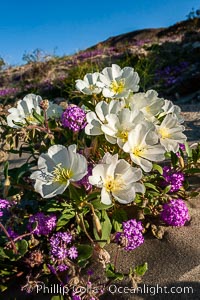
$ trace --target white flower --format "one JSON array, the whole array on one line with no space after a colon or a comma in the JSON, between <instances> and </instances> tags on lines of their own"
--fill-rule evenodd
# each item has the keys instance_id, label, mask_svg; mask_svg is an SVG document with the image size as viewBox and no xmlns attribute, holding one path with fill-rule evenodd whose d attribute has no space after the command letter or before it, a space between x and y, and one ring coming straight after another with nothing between
<instances>
[{"instance_id":1,"label":"white flower","mask_svg":"<svg viewBox=\"0 0 200 300\"><path fill-rule=\"evenodd\" d=\"M178 106L173 104L173 102L169 100L164 100L164 104L162 108L163 112L159 114L159 118L168 115L166 114L171 114L175 116L176 116L177 119L180 124L184 122L184 118L180 115L181 111L181 108Z\"/></svg>"},{"instance_id":2,"label":"white flower","mask_svg":"<svg viewBox=\"0 0 200 300\"><path fill-rule=\"evenodd\" d=\"M22 124L26 124L27 122L30 124L34 125L39 124L39 122L33 115L33 109L35 110L37 114L42 115L42 110L40 106L42 99L39 95L31 94L27 94L23 99L18 101L17 106L16 108L12 108L7 111L10 113L7 117L7 122L8 126L15 128L19 128L21 127L17 125L12 122L18 122ZM53 103L49 101L49 105L47 111L47 118L58 118L61 116L62 112L62 108L56 104L53 104Z\"/></svg>"},{"instance_id":3,"label":"white flower","mask_svg":"<svg viewBox=\"0 0 200 300\"><path fill-rule=\"evenodd\" d=\"M77 81L76 79L76 89L80 91L84 94L90 95L95 94L97 94L101 92L102 91L102 87L103 85L98 81L99 73L97 72L93 73L89 73L85 75L83 80L78 79Z\"/></svg>"},{"instance_id":4,"label":"white flower","mask_svg":"<svg viewBox=\"0 0 200 300\"><path fill-rule=\"evenodd\" d=\"M17 104L17 108L12 108L7 111L10 113L7 117L7 122L8 126L16 128L19 128L20 126L14 124L13 121L18 122L24 124L26 124L26 120L31 124L38 124L39 122L34 118L32 114L32 110L35 109L38 114L41 114L41 109L39 105L39 104L42 100L42 98L40 96L32 94L28 94L22 99L24 100L19 100Z\"/></svg>"},{"instance_id":5,"label":"white flower","mask_svg":"<svg viewBox=\"0 0 200 300\"><path fill-rule=\"evenodd\" d=\"M157 122L157 119L155 117L157 114L163 111L162 108L164 104L164 99L158 97L158 93L154 90L149 90L145 93L137 93L133 95L132 94L129 98L125 100L127 105L128 104L129 104L131 108L132 105L139 110L142 111L146 119L155 123Z\"/></svg>"},{"instance_id":6,"label":"white flower","mask_svg":"<svg viewBox=\"0 0 200 300\"><path fill-rule=\"evenodd\" d=\"M76 145L74 144L67 148L61 145L54 145L49 148L47 154L41 154L38 160L38 170L33 173L30 178L36 180L34 187L36 192L40 193L43 198L50 198L63 193L68 186L71 181L78 181L84 177L87 173L87 162L84 156L80 154L76 153Z\"/></svg>"},{"instance_id":7,"label":"white flower","mask_svg":"<svg viewBox=\"0 0 200 300\"><path fill-rule=\"evenodd\" d=\"M179 144L185 142L187 138L183 133L182 131L185 129L184 126L180 125L175 115L168 114L164 119L160 125L161 126L156 126L158 134L160 138L160 143L165 147L166 151L173 151L174 153L178 151L179 149Z\"/></svg>"},{"instance_id":8,"label":"white flower","mask_svg":"<svg viewBox=\"0 0 200 300\"><path fill-rule=\"evenodd\" d=\"M156 133L150 129L149 129L143 124L139 124L129 133L128 137L128 141L124 144L123 149L126 152L130 153L131 160L136 164L140 166L145 172L150 172L152 168L152 161L161 161L165 159L164 155L165 151L163 147L162 146L157 144L158 140L158 137Z\"/></svg>"},{"instance_id":9,"label":"white flower","mask_svg":"<svg viewBox=\"0 0 200 300\"><path fill-rule=\"evenodd\" d=\"M92 175L89 178L89 182L94 185L101 189L101 202L108 205L112 203L112 197L122 204L126 204L132 202L135 197L135 193L138 192L144 193L145 189L141 183L135 182L142 178L142 173L141 169L137 168L133 168L130 164L123 159L119 159L117 154L112 156L108 153L106 153L101 163L95 166L92 171Z\"/></svg>"},{"instance_id":10,"label":"white flower","mask_svg":"<svg viewBox=\"0 0 200 300\"><path fill-rule=\"evenodd\" d=\"M124 144L128 139L128 135L129 133L136 125L145 121L143 113L139 111L136 109L133 111L127 108L123 108L122 110L117 113L119 114L110 114L106 116L106 120L107 122L101 126L101 128L104 133L106 138L109 142L114 144L116 143L118 144L120 148L122 148Z\"/></svg>"},{"instance_id":11,"label":"white flower","mask_svg":"<svg viewBox=\"0 0 200 300\"><path fill-rule=\"evenodd\" d=\"M137 92L139 88L139 77L137 72L134 72L134 69L130 67L126 67L122 69L117 65L112 63L112 67L108 67L103 69L102 73L99 75L99 79L103 84L104 85L103 90L103 96L106 97L110 98L115 97L117 98L126 97L131 93L129 92Z\"/></svg>"},{"instance_id":12,"label":"white flower","mask_svg":"<svg viewBox=\"0 0 200 300\"><path fill-rule=\"evenodd\" d=\"M96 106L95 108L95 112L88 112L86 115L87 123L88 123L85 128L85 133L89 135L99 135L103 134L101 127L106 121L106 116L109 114L115 114L120 110L122 106L121 102L114 100L113 100L109 103L108 103L104 101L99 102Z\"/></svg>"}]
</instances>

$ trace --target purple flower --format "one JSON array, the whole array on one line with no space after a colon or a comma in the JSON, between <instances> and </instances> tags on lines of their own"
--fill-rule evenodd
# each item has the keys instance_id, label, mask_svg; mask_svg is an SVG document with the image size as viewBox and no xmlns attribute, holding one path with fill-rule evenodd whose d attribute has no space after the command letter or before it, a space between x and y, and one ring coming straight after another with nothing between
<instances>
[{"instance_id":1,"label":"purple flower","mask_svg":"<svg viewBox=\"0 0 200 300\"><path fill-rule=\"evenodd\" d=\"M48 264L47 263L47 267L48 267L52 274L56 274L56 270L52 265Z\"/></svg>"},{"instance_id":2,"label":"purple flower","mask_svg":"<svg viewBox=\"0 0 200 300\"><path fill-rule=\"evenodd\" d=\"M179 158L181 154L180 155L180 150L185 151L185 145L183 144L179 144L179 150L176 154Z\"/></svg>"},{"instance_id":3,"label":"purple flower","mask_svg":"<svg viewBox=\"0 0 200 300\"><path fill-rule=\"evenodd\" d=\"M57 271L62 272L68 269L67 260L68 258L72 259L76 259L78 255L77 247L73 246L69 248L68 249L68 244L70 244L72 240L72 235L68 232L56 232L58 233L52 235L50 239L50 255L53 262L53 270Z\"/></svg>"},{"instance_id":4,"label":"purple flower","mask_svg":"<svg viewBox=\"0 0 200 300\"><path fill-rule=\"evenodd\" d=\"M72 300L81 300L81 297L76 295L74 295L73 297L72 295Z\"/></svg>"},{"instance_id":5,"label":"purple flower","mask_svg":"<svg viewBox=\"0 0 200 300\"><path fill-rule=\"evenodd\" d=\"M171 192L175 192L177 191L182 187L184 179L184 175L183 173L179 171L179 172L176 171L172 168L168 166L164 166L166 167L163 167L163 172L164 182L160 183L165 186L170 185L171 185L170 193Z\"/></svg>"},{"instance_id":6,"label":"purple flower","mask_svg":"<svg viewBox=\"0 0 200 300\"><path fill-rule=\"evenodd\" d=\"M132 219L122 223L123 231L124 232L117 232L116 236L115 236L117 243L118 243L124 247L124 250L129 251L130 251L138 247L144 242L144 238L142 234L143 227L140 221L136 222L138 221L134 219Z\"/></svg>"},{"instance_id":7,"label":"purple flower","mask_svg":"<svg viewBox=\"0 0 200 300\"><path fill-rule=\"evenodd\" d=\"M8 226L7 231L8 233L11 238L14 239L19 236L16 232L15 232L9 227Z\"/></svg>"},{"instance_id":8,"label":"purple flower","mask_svg":"<svg viewBox=\"0 0 200 300\"><path fill-rule=\"evenodd\" d=\"M53 260L58 259L58 260L62 260L68 257L70 257L70 259L75 259L78 255L77 249L74 245L70 248L67 247L70 242L71 244L72 238L72 237L70 233L66 232L62 233L63 232L58 232L51 237L50 241L50 245L51 249L50 252Z\"/></svg>"},{"instance_id":9,"label":"purple flower","mask_svg":"<svg viewBox=\"0 0 200 300\"><path fill-rule=\"evenodd\" d=\"M171 226L184 226L185 222L189 220L190 218L188 213L188 209L185 203L182 199L179 199L175 200L170 200L169 203L167 203L163 204L163 209L160 216L163 221L167 224Z\"/></svg>"},{"instance_id":10,"label":"purple flower","mask_svg":"<svg viewBox=\"0 0 200 300\"><path fill-rule=\"evenodd\" d=\"M71 246L73 247L70 247L68 251L68 255L70 258L71 259L76 259L78 256L78 252L76 247L75 246Z\"/></svg>"},{"instance_id":11,"label":"purple flower","mask_svg":"<svg viewBox=\"0 0 200 300\"><path fill-rule=\"evenodd\" d=\"M12 206L11 205L11 204L8 200L0 199L0 217L2 217L3 216L5 211Z\"/></svg>"},{"instance_id":12,"label":"purple flower","mask_svg":"<svg viewBox=\"0 0 200 300\"><path fill-rule=\"evenodd\" d=\"M73 132L77 132L81 130L82 129L84 129L87 123L86 120L86 113L79 107L75 105L69 105L66 110L62 113L61 120L63 127L71 129Z\"/></svg>"},{"instance_id":13,"label":"purple flower","mask_svg":"<svg viewBox=\"0 0 200 300\"><path fill-rule=\"evenodd\" d=\"M29 231L33 231L33 233L37 235L48 235L56 226L56 217L55 215L51 216L45 216L44 213L40 212L37 213L29 218L29 222L27 227ZM33 225L35 222L36 224L36 228L33 230Z\"/></svg>"},{"instance_id":14,"label":"purple flower","mask_svg":"<svg viewBox=\"0 0 200 300\"><path fill-rule=\"evenodd\" d=\"M11 206L9 201L8 200L0 199L0 209L5 209L10 207Z\"/></svg>"},{"instance_id":15,"label":"purple flower","mask_svg":"<svg viewBox=\"0 0 200 300\"><path fill-rule=\"evenodd\" d=\"M69 267L68 266L64 264L61 264L57 266L57 270L61 272L62 272L68 269Z\"/></svg>"},{"instance_id":16,"label":"purple flower","mask_svg":"<svg viewBox=\"0 0 200 300\"><path fill-rule=\"evenodd\" d=\"M92 165L88 165L88 172L81 180L77 181L78 184L83 185L85 189L87 192L91 190L92 188L92 184L89 183L89 178L88 180L89 176L93 175L92 174L93 165L92 167Z\"/></svg>"}]
</instances>

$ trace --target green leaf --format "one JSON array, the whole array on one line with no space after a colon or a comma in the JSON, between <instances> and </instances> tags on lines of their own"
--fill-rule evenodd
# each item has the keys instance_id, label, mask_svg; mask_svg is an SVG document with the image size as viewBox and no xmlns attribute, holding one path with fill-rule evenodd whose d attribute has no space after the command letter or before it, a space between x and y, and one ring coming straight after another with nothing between
<instances>
[{"instance_id":1,"label":"green leaf","mask_svg":"<svg viewBox=\"0 0 200 300\"><path fill-rule=\"evenodd\" d=\"M171 185L167 185L163 191L164 194L167 194L171 189Z\"/></svg>"},{"instance_id":2,"label":"green leaf","mask_svg":"<svg viewBox=\"0 0 200 300\"><path fill-rule=\"evenodd\" d=\"M64 297L61 295L58 295L51 297L51 300L64 300Z\"/></svg>"},{"instance_id":3,"label":"green leaf","mask_svg":"<svg viewBox=\"0 0 200 300\"><path fill-rule=\"evenodd\" d=\"M106 270L105 270L107 278L109 278L113 280L122 280L124 279L124 275L122 273L116 272L115 273L114 265L112 264L107 264L106 266Z\"/></svg>"},{"instance_id":4,"label":"green leaf","mask_svg":"<svg viewBox=\"0 0 200 300\"><path fill-rule=\"evenodd\" d=\"M75 214L74 210L65 210L64 209L65 213L63 212L60 218L58 219L56 229L57 230L61 229L61 228L67 224L70 220L71 219L75 216Z\"/></svg>"},{"instance_id":5,"label":"green leaf","mask_svg":"<svg viewBox=\"0 0 200 300\"><path fill-rule=\"evenodd\" d=\"M119 232L122 231L122 222L126 221L127 220L128 220L127 214L125 210L121 209L118 209L117 211L116 209L112 215L112 224L115 231L115 232Z\"/></svg>"},{"instance_id":6,"label":"green leaf","mask_svg":"<svg viewBox=\"0 0 200 300\"><path fill-rule=\"evenodd\" d=\"M0 290L1 292L5 291L8 287L4 285L0 285Z\"/></svg>"},{"instance_id":7,"label":"green leaf","mask_svg":"<svg viewBox=\"0 0 200 300\"><path fill-rule=\"evenodd\" d=\"M189 197L194 198L192 197L197 197L200 193L198 192L191 192L189 195Z\"/></svg>"},{"instance_id":8,"label":"green leaf","mask_svg":"<svg viewBox=\"0 0 200 300\"><path fill-rule=\"evenodd\" d=\"M35 119L40 123L43 124L44 122L44 117L36 112L36 111L33 107L32 112L32 114Z\"/></svg>"},{"instance_id":9,"label":"green leaf","mask_svg":"<svg viewBox=\"0 0 200 300\"><path fill-rule=\"evenodd\" d=\"M79 189L75 187L71 184L70 183L69 189L70 195L70 199L76 201L76 203L78 203L82 201L82 189Z\"/></svg>"},{"instance_id":10,"label":"green leaf","mask_svg":"<svg viewBox=\"0 0 200 300\"><path fill-rule=\"evenodd\" d=\"M94 209L102 210L106 210L112 207L114 205L112 204L108 205L104 204L99 200L101 199L98 199L94 200L90 203L93 205Z\"/></svg>"},{"instance_id":11,"label":"green leaf","mask_svg":"<svg viewBox=\"0 0 200 300\"><path fill-rule=\"evenodd\" d=\"M187 142L185 142L185 149L188 156L188 157L192 157L192 150Z\"/></svg>"},{"instance_id":12,"label":"green leaf","mask_svg":"<svg viewBox=\"0 0 200 300\"><path fill-rule=\"evenodd\" d=\"M147 187L154 190L154 191L159 192L159 191L155 185L147 182L144 183L145 187Z\"/></svg>"},{"instance_id":13,"label":"green leaf","mask_svg":"<svg viewBox=\"0 0 200 300\"><path fill-rule=\"evenodd\" d=\"M93 249L90 245L86 245L82 244L81 245L77 245L78 253L78 262L79 264L83 262L84 261L88 260L92 255Z\"/></svg>"},{"instance_id":14,"label":"green leaf","mask_svg":"<svg viewBox=\"0 0 200 300\"><path fill-rule=\"evenodd\" d=\"M20 122L17 122L13 120L11 121L16 125L21 127L25 125L24 124Z\"/></svg>"},{"instance_id":15,"label":"green leaf","mask_svg":"<svg viewBox=\"0 0 200 300\"><path fill-rule=\"evenodd\" d=\"M185 170L186 175L187 174L191 174L200 173L200 169L198 168L192 168Z\"/></svg>"},{"instance_id":16,"label":"green leaf","mask_svg":"<svg viewBox=\"0 0 200 300\"><path fill-rule=\"evenodd\" d=\"M151 214L151 210L147 207L146 206L143 210L144 215L150 215Z\"/></svg>"},{"instance_id":17,"label":"green leaf","mask_svg":"<svg viewBox=\"0 0 200 300\"><path fill-rule=\"evenodd\" d=\"M17 168L12 168L14 169L9 170L9 175L13 180L13 177L16 181L16 183L19 183L20 179L28 172L30 172L30 168L36 165L35 164L34 162L31 163L26 163L21 166Z\"/></svg>"},{"instance_id":18,"label":"green leaf","mask_svg":"<svg viewBox=\"0 0 200 300\"><path fill-rule=\"evenodd\" d=\"M170 154L171 152L171 161L174 168L177 164L178 162L178 157L175 152L174 154L171 150Z\"/></svg>"},{"instance_id":19,"label":"green leaf","mask_svg":"<svg viewBox=\"0 0 200 300\"><path fill-rule=\"evenodd\" d=\"M0 249L0 259L9 258L8 254L7 256L6 253L4 251L4 250L1 246Z\"/></svg>"},{"instance_id":20,"label":"green leaf","mask_svg":"<svg viewBox=\"0 0 200 300\"><path fill-rule=\"evenodd\" d=\"M25 240L23 239L18 241L17 240L16 245L20 256L24 256L24 255L28 250L28 242Z\"/></svg>"},{"instance_id":21,"label":"green leaf","mask_svg":"<svg viewBox=\"0 0 200 300\"><path fill-rule=\"evenodd\" d=\"M98 242L101 247L104 247L106 243L105 241L109 242L110 238L111 231L112 227L112 225L108 216L105 210L100 211L102 212L97 212L97 214L99 218L101 224L102 234L101 238L99 238L99 236L95 227L93 229L94 234L95 238L97 241L102 240L104 240L104 242Z\"/></svg>"},{"instance_id":22,"label":"green leaf","mask_svg":"<svg viewBox=\"0 0 200 300\"><path fill-rule=\"evenodd\" d=\"M4 164L4 178L7 179L8 177L8 173L9 163L7 160Z\"/></svg>"},{"instance_id":23,"label":"green leaf","mask_svg":"<svg viewBox=\"0 0 200 300\"><path fill-rule=\"evenodd\" d=\"M157 164L153 164L153 170L157 170L162 176L163 174L163 170L161 166Z\"/></svg>"},{"instance_id":24,"label":"green leaf","mask_svg":"<svg viewBox=\"0 0 200 300\"><path fill-rule=\"evenodd\" d=\"M139 276L143 276L146 272L148 269L148 265L146 261L144 264L140 265L135 267L134 272L135 274Z\"/></svg>"}]
</instances>

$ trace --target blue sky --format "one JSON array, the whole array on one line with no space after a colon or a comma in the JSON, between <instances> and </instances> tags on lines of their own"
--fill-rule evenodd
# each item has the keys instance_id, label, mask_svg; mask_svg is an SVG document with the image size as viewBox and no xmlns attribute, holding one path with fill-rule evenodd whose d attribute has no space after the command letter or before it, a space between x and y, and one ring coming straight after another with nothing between
<instances>
[{"instance_id":1,"label":"blue sky","mask_svg":"<svg viewBox=\"0 0 200 300\"><path fill-rule=\"evenodd\" d=\"M18 0L6 0L1 2L0 31L1 42L0 45L0 55L8 64L15 65L23 63L22 57L25 52L29 53L39 48L49 54L64 55L72 54L79 50L82 50L108 38L119 34L139 29L148 28L166 27L172 25L177 22L186 19L186 15L190 12L192 8L196 9L200 8L200 0L101 0L87 0L83 1L65 0L59 0L55 1L49 0L36 0L32 1Z\"/></svg>"}]
</instances>

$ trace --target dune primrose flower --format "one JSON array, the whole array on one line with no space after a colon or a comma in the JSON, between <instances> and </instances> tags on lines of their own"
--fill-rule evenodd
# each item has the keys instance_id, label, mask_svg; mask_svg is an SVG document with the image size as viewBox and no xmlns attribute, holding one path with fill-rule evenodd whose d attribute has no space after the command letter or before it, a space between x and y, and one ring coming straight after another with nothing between
<instances>
[{"instance_id":1,"label":"dune primrose flower","mask_svg":"<svg viewBox=\"0 0 200 300\"><path fill-rule=\"evenodd\" d=\"M104 97L112 98L113 97L117 98L126 97L131 93L129 92L137 92L139 88L138 84L140 79L137 72L134 72L134 69L130 67L126 67L122 69L117 65L112 63L112 67L108 67L104 68L102 72L99 76L99 81L104 84L103 85L103 90L102 92Z\"/></svg>"},{"instance_id":2,"label":"dune primrose flower","mask_svg":"<svg viewBox=\"0 0 200 300\"><path fill-rule=\"evenodd\" d=\"M139 124L132 130L131 130L128 136L128 141L124 144L123 149L125 152L130 153L131 160L138 165L146 172L150 172L152 168L152 161L162 161L165 159L164 155L165 151L163 147L162 146L157 144L158 140L157 136L153 130L149 129L143 124Z\"/></svg>"},{"instance_id":3,"label":"dune primrose flower","mask_svg":"<svg viewBox=\"0 0 200 300\"><path fill-rule=\"evenodd\" d=\"M122 223L123 231L124 232L117 232L115 236L116 242L125 248L124 249L124 250L129 251L133 250L138 247L144 242L144 238L142 234L143 227L140 221L136 221L135 219L131 219Z\"/></svg>"},{"instance_id":4,"label":"dune primrose flower","mask_svg":"<svg viewBox=\"0 0 200 300\"><path fill-rule=\"evenodd\" d=\"M69 105L66 110L62 113L61 120L63 127L68 128L75 132L79 132L82 129L84 129L87 123L86 120L86 114L83 109L75 105Z\"/></svg>"},{"instance_id":5,"label":"dune primrose flower","mask_svg":"<svg viewBox=\"0 0 200 300\"><path fill-rule=\"evenodd\" d=\"M154 90L149 90L145 93L136 93L132 95L124 101L131 107L133 104L133 108L131 109L137 109L143 112L145 119L154 123L156 123L158 122L156 117L155 116L162 111L162 107L164 104L164 99L158 97L158 93Z\"/></svg>"},{"instance_id":6,"label":"dune primrose flower","mask_svg":"<svg viewBox=\"0 0 200 300\"><path fill-rule=\"evenodd\" d=\"M35 191L39 193L44 198L50 198L63 193L71 182L81 180L87 173L87 162L84 156L80 154L76 153L76 145L74 144L67 148L61 145L54 145L49 148L47 153L41 154L38 160L38 171L33 172L30 178L36 180L34 185Z\"/></svg>"},{"instance_id":7,"label":"dune primrose flower","mask_svg":"<svg viewBox=\"0 0 200 300\"><path fill-rule=\"evenodd\" d=\"M166 151L171 151L175 153L179 150L179 145L180 143L184 143L186 141L187 137L183 134L184 126L180 125L176 116L171 114L168 114L164 119L160 125L161 126L157 126L157 131L160 138L160 142L163 147L164 147Z\"/></svg>"},{"instance_id":8,"label":"dune primrose flower","mask_svg":"<svg viewBox=\"0 0 200 300\"><path fill-rule=\"evenodd\" d=\"M120 101L115 100L111 100L110 103L104 102L106 101L101 101L97 104L95 108L95 112L88 112L86 116L87 122L87 124L85 128L85 133L89 135L102 135L103 133L102 129L102 125L107 122L106 120L106 116L108 116L110 114L115 114L119 112L122 107L122 105L120 102Z\"/></svg>"},{"instance_id":9,"label":"dune primrose flower","mask_svg":"<svg viewBox=\"0 0 200 300\"><path fill-rule=\"evenodd\" d=\"M169 203L167 203L163 204L163 209L160 216L163 221L168 225L173 226L184 226L187 220L188 221L190 219L187 206L186 206L185 202L181 199L176 199L178 200L170 200Z\"/></svg>"},{"instance_id":10,"label":"dune primrose flower","mask_svg":"<svg viewBox=\"0 0 200 300\"><path fill-rule=\"evenodd\" d=\"M135 110L131 110L127 108L124 108L117 113L119 114L110 114L106 116L106 120L107 122L101 126L101 128L104 133L106 138L109 142L113 144L117 143L121 149L125 143L126 141L127 143L129 133L136 125L145 121L143 113L136 109Z\"/></svg>"},{"instance_id":11,"label":"dune primrose flower","mask_svg":"<svg viewBox=\"0 0 200 300\"><path fill-rule=\"evenodd\" d=\"M42 115L42 110L40 104L41 104L43 100L42 99L39 95L31 94L27 94L23 99L18 101L16 109L15 107L11 108L7 111L10 113L7 117L7 122L8 126L15 128L19 128L21 127L13 123L13 121L20 123L25 125L28 121L29 124L35 125L39 124L38 120L33 116L33 109L35 110L37 114ZM59 118L62 112L62 108L60 106L49 101L48 103L49 103L47 110L46 109L47 118Z\"/></svg>"},{"instance_id":12,"label":"dune primrose flower","mask_svg":"<svg viewBox=\"0 0 200 300\"><path fill-rule=\"evenodd\" d=\"M76 89L80 91L84 94L90 95L95 94L99 94L102 90L103 83L102 85L98 80L99 76L99 73L97 72L94 73L89 73L85 75L83 80L79 80L81 79L76 80Z\"/></svg>"},{"instance_id":13,"label":"dune primrose flower","mask_svg":"<svg viewBox=\"0 0 200 300\"><path fill-rule=\"evenodd\" d=\"M94 185L102 189L101 192L101 202L108 205L112 204L112 197L120 203L125 204L132 202L134 200L136 192L144 193L145 189L143 184L136 182L142 178L142 171L138 168L134 168L127 162L123 159L118 159L118 154L113 155L106 153L103 158L102 162L94 167L92 171L92 176L89 177L89 182Z\"/></svg>"}]
</instances>

